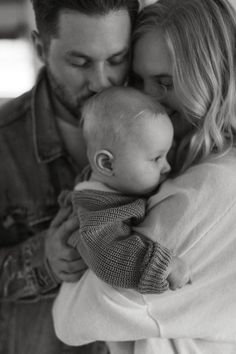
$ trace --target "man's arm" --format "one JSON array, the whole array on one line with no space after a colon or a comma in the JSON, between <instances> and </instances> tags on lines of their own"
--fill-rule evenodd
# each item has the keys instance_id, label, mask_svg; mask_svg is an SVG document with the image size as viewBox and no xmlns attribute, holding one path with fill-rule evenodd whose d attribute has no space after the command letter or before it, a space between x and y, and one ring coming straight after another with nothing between
<instances>
[{"instance_id":1,"label":"man's arm","mask_svg":"<svg viewBox=\"0 0 236 354\"><path fill-rule=\"evenodd\" d=\"M49 293L59 285L49 270L44 259L44 250L45 232L39 234L16 246L8 248L0 248L0 265L1 269L0 278L0 300L13 300L35 298L45 293Z\"/></svg>"},{"instance_id":2,"label":"man's arm","mask_svg":"<svg viewBox=\"0 0 236 354\"><path fill-rule=\"evenodd\" d=\"M86 267L76 251L66 244L67 239L77 226L76 220L72 219L65 221L69 211L64 210L59 212L53 221L49 229L35 235L17 246L11 247L4 247L0 248L0 299L5 300L11 300L34 299L43 296L51 296L54 291L62 280L75 281L79 279L83 273Z\"/></svg>"}]
</instances>

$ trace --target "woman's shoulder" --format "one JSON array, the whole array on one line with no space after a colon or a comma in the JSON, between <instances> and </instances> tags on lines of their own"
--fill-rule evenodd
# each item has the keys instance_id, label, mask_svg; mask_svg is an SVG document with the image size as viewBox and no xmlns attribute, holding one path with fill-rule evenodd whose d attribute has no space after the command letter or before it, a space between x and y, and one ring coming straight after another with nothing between
<instances>
[{"instance_id":1,"label":"woman's shoulder","mask_svg":"<svg viewBox=\"0 0 236 354\"><path fill-rule=\"evenodd\" d=\"M228 152L221 156L211 155L204 161L198 164L191 167L185 172L174 179L173 178L173 182L185 186L194 186L196 189L201 188L207 184L211 184L213 188L220 187L220 186L224 188L228 186L233 186L232 187L236 185L236 149L232 149Z\"/></svg>"},{"instance_id":2,"label":"woman's shoulder","mask_svg":"<svg viewBox=\"0 0 236 354\"><path fill-rule=\"evenodd\" d=\"M220 220L235 220L236 204L236 160L235 153L223 156L218 158L212 157L205 161L186 170L182 175L164 182L159 191L148 200L147 211L147 216L142 226L146 228L145 231L147 236L158 235L158 241L167 247L176 250L181 253L203 237L209 230L213 230L216 234L216 226ZM181 238L175 236L181 234Z\"/></svg>"},{"instance_id":3,"label":"woman's shoulder","mask_svg":"<svg viewBox=\"0 0 236 354\"><path fill-rule=\"evenodd\" d=\"M217 194L218 196L223 195L228 195L232 193L236 196L236 149L233 149L225 155L217 156L212 155L207 159L205 161L191 167L181 174L174 178L170 178L165 181L160 188L157 194L151 197L149 201L149 206L158 203L162 200L177 195L184 197L191 200L195 200L192 198L199 198L199 192L202 197Z\"/></svg>"},{"instance_id":4,"label":"woman's shoulder","mask_svg":"<svg viewBox=\"0 0 236 354\"><path fill-rule=\"evenodd\" d=\"M206 160L201 163L190 168L181 177L181 175L175 180L179 183L186 182L186 186L193 185L197 188L201 189L205 186L211 187L214 189L222 190L220 189L226 190L229 188L236 188L236 149L232 149L227 153L220 156L210 155Z\"/></svg>"}]
</instances>

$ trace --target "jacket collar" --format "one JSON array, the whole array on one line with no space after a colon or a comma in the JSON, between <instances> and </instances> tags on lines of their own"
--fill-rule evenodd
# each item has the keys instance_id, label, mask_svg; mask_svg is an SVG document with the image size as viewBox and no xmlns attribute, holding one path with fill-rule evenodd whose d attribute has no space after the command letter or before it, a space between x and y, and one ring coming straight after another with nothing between
<instances>
[{"instance_id":1,"label":"jacket collar","mask_svg":"<svg viewBox=\"0 0 236 354\"><path fill-rule=\"evenodd\" d=\"M33 132L35 151L38 162L42 162L46 163L51 161L65 154L65 149L63 148L63 144L59 134L59 132L56 121L56 116L53 107L52 100L50 96L50 91L47 79L46 71L44 67L40 72L35 86L33 90L32 101L32 108Z\"/></svg>"}]
</instances>

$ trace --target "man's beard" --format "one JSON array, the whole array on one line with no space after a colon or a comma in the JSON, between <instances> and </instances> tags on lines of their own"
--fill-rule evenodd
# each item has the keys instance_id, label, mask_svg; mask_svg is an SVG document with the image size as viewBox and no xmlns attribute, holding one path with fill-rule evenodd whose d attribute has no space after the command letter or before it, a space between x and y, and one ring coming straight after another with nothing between
<instances>
[{"instance_id":1,"label":"man's beard","mask_svg":"<svg viewBox=\"0 0 236 354\"><path fill-rule=\"evenodd\" d=\"M81 109L81 107L85 101L85 99L81 98L73 98L71 94L65 85L61 83L60 84L54 75L53 75L51 71L47 68L47 74L49 82L50 87L57 100L74 116L77 116Z\"/></svg>"}]
</instances>

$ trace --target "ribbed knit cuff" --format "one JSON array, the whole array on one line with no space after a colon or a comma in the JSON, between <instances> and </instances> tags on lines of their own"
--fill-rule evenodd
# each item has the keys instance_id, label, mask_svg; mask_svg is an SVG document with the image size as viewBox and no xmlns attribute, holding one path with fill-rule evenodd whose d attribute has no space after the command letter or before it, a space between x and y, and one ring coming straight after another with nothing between
<instances>
[{"instance_id":1,"label":"ribbed knit cuff","mask_svg":"<svg viewBox=\"0 0 236 354\"><path fill-rule=\"evenodd\" d=\"M169 289L169 285L167 279L169 273L168 268L172 259L173 254L170 250L162 246L157 242L153 244L152 255L146 255L146 259L148 260L148 264L146 264L138 286L138 291L141 293L162 293Z\"/></svg>"}]
</instances>

